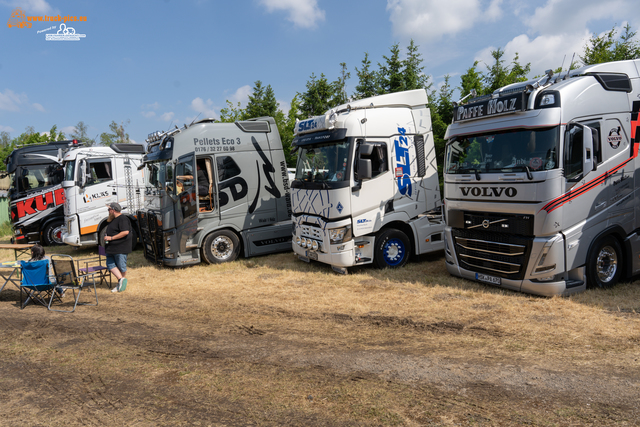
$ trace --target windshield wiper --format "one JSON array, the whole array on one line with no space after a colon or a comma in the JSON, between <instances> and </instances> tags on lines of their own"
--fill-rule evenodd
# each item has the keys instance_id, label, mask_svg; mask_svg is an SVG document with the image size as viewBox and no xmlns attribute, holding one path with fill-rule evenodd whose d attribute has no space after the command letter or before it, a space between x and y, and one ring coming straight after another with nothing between
<instances>
[{"instance_id":1,"label":"windshield wiper","mask_svg":"<svg viewBox=\"0 0 640 427\"><path fill-rule=\"evenodd\" d=\"M472 173L474 174L477 181L479 181L481 180L480 175L480 170L476 168L472 169L459 169L457 173L462 174L468 173Z\"/></svg>"}]
</instances>

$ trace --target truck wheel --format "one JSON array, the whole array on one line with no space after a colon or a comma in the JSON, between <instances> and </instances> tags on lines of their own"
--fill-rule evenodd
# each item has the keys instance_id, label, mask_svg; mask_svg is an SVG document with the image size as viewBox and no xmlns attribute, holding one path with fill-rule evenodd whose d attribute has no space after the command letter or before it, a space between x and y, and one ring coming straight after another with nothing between
<instances>
[{"instance_id":1,"label":"truck wheel","mask_svg":"<svg viewBox=\"0 0 640 427\"><path fill-rule=\"evenodd\" d=\"M63 244L61 235L62 231L63 221L53 221L46 226L43 231L43 242L45 246L55 246Z\"/></svg>"},{"instance_id":2,"label":"truck wheel","mask_svg":"<svg viewBox=\"0 0 640 427\"><path fill-rule=\"evenodd\" d=\"M379 268L396 268L404 266L407 262L411 254L410 242L407 236L401 231L394 229L387 229L381 233L376 238L375 243L374 264Z\"/></svg>"},{"instance_id":3,"label":"truck wheel","mask_svg":"<svg viewBox=\"0 0 640 427\"><path fill-rule=\"evenodd\" d=\"M599 240L597 244L593 247L587 262L587 286L590 288L609 288L614 286L618 281L622 272L622 251L619 242L613 236L608 236Z\"/></svg>"},{"instance_id":4,"label":"truck wheel","mask_svg":"<svg viewBox=\"0 0 640 427\"><path fill-rule=\"evenodd\" d=\"M216 264L233 261L237 258L240 252L240 243L236 234L228 230L221 230L212 233L205 239L203 247L203 257L206 262L210 264Z\"/></svg>"}]
</instances>

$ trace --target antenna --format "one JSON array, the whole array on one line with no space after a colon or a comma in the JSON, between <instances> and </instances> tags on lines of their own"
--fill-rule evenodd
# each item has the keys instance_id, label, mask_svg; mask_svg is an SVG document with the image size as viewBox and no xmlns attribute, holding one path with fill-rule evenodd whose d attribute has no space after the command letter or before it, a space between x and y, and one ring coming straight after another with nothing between
<instances>
[{"instance_id":1,"label":"antenna","mask_svg":"<svg viewBox=\"0 0 640 427\"><path fill-rule=\"evenodd\" d=\"M567 79L569 78L569 74L571 70L573 65L573 61L575 56L575 51L574 51L569 67L569 69L566 76L565 75L565 79Z\"/></svg>"},{"instance_id":2,"label":"antenna","mask_svg":"<svg viewBox=\"0 0 640 427\"><path fill-rule=\"evenodd\" d=\"M202 113L199 113L193 120L190 124L189 126L191 126L196 120L200 115Z\"/></svg>"}]
</instances>

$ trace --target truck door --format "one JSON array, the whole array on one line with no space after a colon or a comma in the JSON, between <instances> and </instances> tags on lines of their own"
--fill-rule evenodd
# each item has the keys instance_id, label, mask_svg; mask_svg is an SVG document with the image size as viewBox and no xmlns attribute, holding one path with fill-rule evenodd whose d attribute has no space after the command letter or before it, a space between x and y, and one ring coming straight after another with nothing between
<instances>
[{"instance_id":1,"label":"truck door","mask_svg":"<svg viewBox=\"0 0 640 427\"><path fill-rule=\"evenodd\" d=\"M189 154L179 158L175 168L176 182L176 192L178 199L174 206L177 237L179 244L179 250L181 253L186 252L186 242L188 238L196 232L197 226L198 204L196 193L196 172L194 158L193 154Z\"/></svg>"},{"instance_id":2,"label":"truck door","mask_svg":"<svg viewBox=\"0 0 640 427\"><path fill-rule=\"evenodd\" d=\"M117 195L117 190L114 185L116 178L114 169L112 159L108 158L88 158L79 160L80 174L80 191L75 202L79 220L79 227L80 235L85 235L98 232L99 221L94 214L100 212L100 217L106 217L106 203L113 202L118 202ZM72 191L70 196L73 197Z\"/></svg>"}]
</instances>

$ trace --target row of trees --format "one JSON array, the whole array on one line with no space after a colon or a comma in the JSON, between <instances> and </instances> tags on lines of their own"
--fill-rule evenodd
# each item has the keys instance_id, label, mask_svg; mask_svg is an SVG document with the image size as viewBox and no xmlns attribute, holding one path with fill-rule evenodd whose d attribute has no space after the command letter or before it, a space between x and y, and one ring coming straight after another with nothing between
<instances>
[{"instance_id":1,"label":"row of trees","mask_svg":"<svg viewBox=\"0 0 640 427\"><path fill-rule=\"evenodd\" d=\"M423 59L418 51L419 47L411 40L403 59L402 51L397 43L392 46L388 55L374 67L366 51L360 66L355 68L357 82L351 95L347 94L347 81L352 77L345 62L339 64L338 78L334 81L329 81L323 72L318 76L312 73L303 91L294 95L287 115L282 111L271 85L264 86L261 80L256 81L245 108L226 100L226 107L221 109L218 122L233 122L255 117L267 116L274 117L285 149L287 164L291 167L295 165L295 156L289 154L296 120L322 114L332 107L354 100L382 94L424 88L429 96L438 165L442 164L445 144L444 137L447 125L452 121L453 95L456 89L464 96L474 90L480 95L488 94L505 85L526 80L531 70L531 63L522 64L517 53L509 62L506 58L504 50L499 48L491 52L493 63L482 65L477 61L460 76L459 86L453 87L449 74L445 76L442 84L436 90L430 77L424 73ZM640 44L635 40L636 32L627 24L619 38L615 28L601 36L593 35L585 45L583 55L579 57L581 63L587 65L604 62L640 58ZM101 133L97 139L88 137L88 127L80 120L69 137L91 145L98 143L107 146L115 142L131 142L125 127L129 124L129 120L119 124L112 120L108 132ZM54 125L48 134L39 134L31 127L12 141L7 131L0 133L0 154L3 160L18 145L65 139L65 135ZM580 64L574 61L567 68L575 68ZM1 171L5 164L0 164Z\"/></svg>"},{"instance_id":2,"label":"row of trees","mask_svg":"<svg viewBox=\"0 0 640 427\"><path fill-rule=\"evenodd\" d=\"M81 120L74 128L72 132L67 136L62 132L57 129L57 125L53 125L49 132L41 133L36 131L33 126L28 126L24 132L15 138L11 139L9 132L4 131L0 132L0 164L0 171L5 171L6 167L4 160L16 147L21 146L44 143L50 141L61 141L67 139L74 139L82 143L86 146L91 146L96 145L96 138L90 138L88 134L88 126ZM105 132L99 135L100 145L109 146L114 143L131 143L129 136L124 127L130 122L127 119L127 123L117 124L114 120L110 123L109 128L111 132Z\"/></svg>"}]
</instances>

